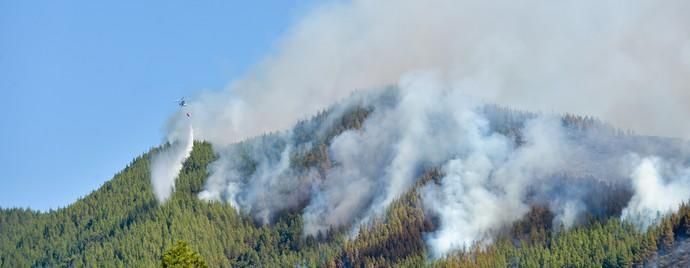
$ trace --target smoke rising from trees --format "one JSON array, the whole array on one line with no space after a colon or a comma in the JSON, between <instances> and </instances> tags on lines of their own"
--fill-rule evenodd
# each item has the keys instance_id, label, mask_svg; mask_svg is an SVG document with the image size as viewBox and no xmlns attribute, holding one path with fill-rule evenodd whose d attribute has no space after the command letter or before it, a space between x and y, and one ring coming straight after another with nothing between
<instances>
[{"instance_id":1,"label":"smoke rising from trees","mask_svg":"<svg viewBox=\"0 0 690 268\"><path fill-rule=\"evenodd\" d=\"M684 157L666 152L665 147L640 142L611 130L599 130L597 125L581 130L565 124L560 116L535 114L516 119L522 125L519 138L497 131L483 102L465 95L459 90L450 89L432 72L420 72L403 77L396 88L356 95L337 104L344 107L359 105L375 107L360 129L346 130L332 139L327 149L328 161L332 164L322 177L314 166L300 171L291 164L296 152L304 151L307 145L296 142L294 130L252 139L220 151L220 158L211 168L211 175L204 191L199 195L201 199L225 201L264 224L270 224L275 216L284 211L297 211L303 215L305 235L322 234L333 228L348 227L356 228L382 216L390 204L414 187L423 173L431 168L441 167L444 175L437 183L429 182L419 190L422 203L428 215L438 219L437 229L426 237L432 256L441 257L453 250L468 247L477 242L490 242L493 235L521 218L535 205L547 206L554 214L554 226L572 227L585 215L597 215L606 201L595 194L599 183L633 191L630 201L614 213L645 228L660 215L670 212L690 195L681 191L672 195L660 195L664 189L690 187L690 182L675 173L665 182L656 179L639 187L646 161L635 161L631 154L642 153L663 161L654 154L668 154L676 159ZM320 133L333 124L313 125L311 132ZM611 138L628 141L604 148ZM342 116L343 108L336 108L328 117ZM641 217L629 217L633 211Z\"/></svg>"},{"instance_id":2,"label":"smoke rising from trees","mask_svg":"<svg viewBox=\"0 0 690 268\"><path fill-rule=\"evenodd\" d=\"M426 237L432 255L439 256L478 240L490 240L491 233L524 216L532 204L545 205L555 213L554 224L571 227L582 213L597 213L591 197L593 189L577 179L591 178L632 190L632 196L619 216L647 227L655 216L672 210L690 194L676 190L670 195L659 194L670 189L689 188L685 157L645 141L615 137L584 131L579 137L554 114L536 115L523 121L520 140L491 128L491 116L480 111L487 102L534 111L593 115L639 133L685 137L690 136L690 122L685 118L690 112L690 15L690 3L683 1L569 1L563 2L463 1L445 0L419 1L354 1L323 4L297 23L278 45L274 52L223 91L204 92L189 104L198 139L210 141L219 154L200 199L225 201L266 225L282 211L298 211L303 214L305 235L318 234L334 227L357 226L381 215L392 202L415 186L418 177L428 168L443 167L444 177L419 189L426 212L438 219L438 228ZM295 169L291 157L310 148L310 143L298 142L292 130L264 136L259 135L290 128L298 121L337 102L336 110L358 105L375 107L360 129L347 130L334 137L324 150L332 167ZM392 100L378 97L378 90L389 85L398 85ZM174 117L169 128L172 134L185 128L187 118ZM170 189L171 180L153 181L164 189ZM315 132L325 132L329 123L313 127ZM343 114L337 111L328 115L331 121ZM361 92L354 97L345 98L357 89ZM564 174L575 179L559 180Z\"/></svg>"}]
</instances>

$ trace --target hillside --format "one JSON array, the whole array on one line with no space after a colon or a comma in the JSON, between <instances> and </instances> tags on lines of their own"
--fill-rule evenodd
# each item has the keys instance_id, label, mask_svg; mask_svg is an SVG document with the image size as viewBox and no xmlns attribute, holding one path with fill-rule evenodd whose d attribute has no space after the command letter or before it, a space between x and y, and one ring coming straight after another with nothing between
<instances>
[{"instance_id":1,"label":"hillside","mask_svg":"<svg viewBox=\"0 0 690 268\"><path fill-rule=\"evenodd\" d=\"M205 191L214 161L228 150L220 151L205 142L195 142L192 154L184 164L172 197L160 206L152 193L149 171L149 158L169 145L154 149L135 159L123 170L95 191L65 208L43 213L22 209L3 209L0 213L0 267L154 267L160 265L163 252L178 240L186 241L213 267L245 266L260 267L382 267L386 266L485 267L561 267L569 264L578 267L589 266L622 267L652 263L663 265L678 265L688 259L686 238L690 233L690 207L683 205L679 211L643 231L620 217L633 195L631 186L596 177L606 173L587 172L592 165L608 165L605 159L611 152L628 151L672 157L677 156L681 141L663 138L639 136L622 132L592 118L568 115L559 118L560 124L567 130L568 138L596 152L601 159L588 159L592 162L574 163L555 175L554 184L544 183L548 187L547 195L562 193L567 189L597 189L584 193L586 212L572 228L554 225L557 216L537 188L528 188L529 211L519 220L495 230L485 242L453 251L447 256L434 259L427 243L430 235L443 224L442 217L431 212L423 200L430 186L443 187L446 170L432 163L416 174L415 184L387 206L382 216L365 223L353 232L352 223L307 233L303 211L308 207L308 200L296 200L294 206L286 206L274 213L263 214L264 208L255 206L239 214L230 203L202 200L197 196ZM287 137L284 132L267 134L231 146L229 151L240 165L243 178L252 178L262 164L259 159L277 162L287 145L297 148L289 156L289 171L299 177L312 171L318 179L325 180L338 165L329 151L335 138L348 131L360 131L373 112L392 102L385 95L376 101L338 105L296 125ZM491 131L509 137L518 148L529 142L523 132L526 122L538 115L486 104L477 110L488 119Z\"/></svg>"}]
</instances>

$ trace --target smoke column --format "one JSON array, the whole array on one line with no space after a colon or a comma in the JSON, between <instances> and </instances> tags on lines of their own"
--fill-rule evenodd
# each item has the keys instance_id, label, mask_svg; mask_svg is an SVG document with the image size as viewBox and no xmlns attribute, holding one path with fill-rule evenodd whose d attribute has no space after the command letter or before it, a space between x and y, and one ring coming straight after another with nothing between
<instances>
[{"instance_id":1,"label":"smoke column","mask_svg":"<svg viewBox=\"0 0 690 268\"><path fill-rule=\"evenodd\" d=\"M176 139L169 142L169 145L160 150L158 153L154 154L150 162L151 181L155 196L159 203L164 203L170 196L175 187L175 181L182 167L184 162L189 156L193 148L194 134L194 130L190 124L188 127L187 136L180 139Z\"/></svg>"}]
</instances>

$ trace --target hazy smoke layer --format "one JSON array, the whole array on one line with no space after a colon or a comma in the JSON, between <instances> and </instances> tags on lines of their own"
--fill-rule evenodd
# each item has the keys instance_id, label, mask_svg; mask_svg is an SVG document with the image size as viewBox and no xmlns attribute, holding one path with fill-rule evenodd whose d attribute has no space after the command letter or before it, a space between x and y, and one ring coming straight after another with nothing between
<instances>
[{"instance_id":1,"label":"hazy smoke layer","mask_svg":"<svg viewBox=\"0 0 690 268\"><path fill-rule=\"evenodd\" d=\"M518 108L546 111L568 112L598 116L623 128L631 128L640 132L687 137L690 133L690 121L684 119L690 112L690 23L690 2L681 0L660 1L624 0L543 1L399 0L352 0L322 5L299 21L276 47L276 51L223 91L203 93L190 106L199 138L218 144L227 144L270 131L289 128L296 120L312 114L349 94L352 90L364 90L396 83L406 72L429 69L438 70L454 87L485 100Z\"/></svg>"},{"instance_id":2,"label":"hazy smoke layer","mask_svg":"<svg viewBox=\"0 0 690 268\"><path fill-rule=\"evenodd\" d=\"M177 178L185 160L189 157L193 147L194 135L194 131L191 125L188 125L187 137L177 138L173 139L168 146L164 148L153 156L150 163L151 176L151 180L155 196L159 203L165 202L170 196L175 186L175 179Z\"/></svg>"}]
</instances>

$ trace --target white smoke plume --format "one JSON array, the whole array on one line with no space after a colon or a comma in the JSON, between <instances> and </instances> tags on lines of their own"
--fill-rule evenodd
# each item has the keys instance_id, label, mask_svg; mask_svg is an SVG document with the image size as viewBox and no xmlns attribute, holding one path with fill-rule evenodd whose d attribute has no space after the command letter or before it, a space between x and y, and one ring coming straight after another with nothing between
<instances>
[{"instance_id":1,"label":"white smoke plume","mask_svg":"<svg viewBox=\"0 0 690 268\"><path fill-rule=\"evenodd\" d=\"M361 131L347 131L334 139L330 147L330 157L337 165L332 168L314 193L313 202L306 207L304 212L305 232L310 235L330 228L352 223L359 218L365 222L372 217L379 215L393 201L415 184L415 179L425 167L432 167L440 163L467 145L463 142L447 143L460 137L455 136L465 127L460 121L473 119L471 114L462 112L478 105L455 91L444 91L444 85L430 73L417 73L402 79L399 85L400 89L398 98L393 106L378 105L365 123Z\"/></svg>"},{"instance_id":2,"label":"white smoke plume","mask_svg":"<svg viewBox=\"0 0 690 268\"><path fill-rule=\"evenodd\" d=\"M164 203L170 196L174 190L175 186L175 181L179 173L183 166L184 161L188 158L193 148L194 136L194 130L191 125L188 125L187 135L180 138L171 138L170 144L154 154L150 162L151 181L155 196L159 203Z\"/></svg>"},{"instance_id":3,"label":"white smoke plume","mask_svg":"<svg viewBox=\"0 0 690 268\"><path fill-rule=\"evenodd\" d=\"M631 175L634 190L634 194L628 205L623 211L622 218L633 221L643 230L650 226L662 217L678 209L681 203L686 202L690 199L690 168L679 168L671 165L656 157L646 157L635 161L639 163L635 168Z\"/></svg>"},{"instance_id":4,"label":"white smoke plume","mask_svg":"<svg viewBox=\"0 0 690 268\"><path fill-rule=\"evenodd\" d=\"M452 249L467 248L478 242L491 238L492 231L496 231L521 218L530 209L525 197L529 187L538 186L551 175L568 169L568 160L573 159L574 145L570 145L565 137L560 122L551 118L537 118L528 122L524 130L526 143L518 148L514 148L508 138L499 134L487 135L476 122L464 122L468 129L474 132L474 139L462 142L470 146L469 150L449 161L444 167L445 176L439 185L429 185L422 189L422 198L426 208L440 217L440 228L427 239L433 256L439 257L443 256ZM549 200L553 206L561 206L556 200ZM567 207L552 209L566 211ZM560 214L562 219L568 218Z\"/></svg>"}]
</instances>

